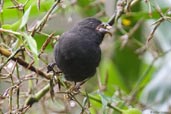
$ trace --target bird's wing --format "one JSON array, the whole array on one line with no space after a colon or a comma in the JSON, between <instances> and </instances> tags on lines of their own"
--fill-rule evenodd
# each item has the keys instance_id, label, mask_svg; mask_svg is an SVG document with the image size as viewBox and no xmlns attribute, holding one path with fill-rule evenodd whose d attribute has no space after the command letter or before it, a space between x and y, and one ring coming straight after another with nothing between
<instances>
[{"instance_id":1,"label":"bird's wing","mask_svg":"<svg viewBox=\"0 0 171 114\"><path fill-rule=\"evenodd\" d=\"M62 35L61 36L59 42L60 53L63 58L61 59L65 59L67 61L75 63L78 61L80 61L83 63L81 64L91 63L95 65L96 66L98 66L99 62L101 58L101 52L99 46L98 46L92 42L87 38L85 38L89 35L83 36L81 34L72 32L67 32ZM86 55L89 54L88 56Z\"/></svg>"}]
</instances>

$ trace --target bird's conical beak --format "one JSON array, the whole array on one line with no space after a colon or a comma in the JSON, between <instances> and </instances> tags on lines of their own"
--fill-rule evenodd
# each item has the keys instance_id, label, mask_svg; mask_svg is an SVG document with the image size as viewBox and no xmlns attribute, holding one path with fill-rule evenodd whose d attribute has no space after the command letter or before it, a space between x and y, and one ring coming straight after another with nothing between
<instances>
[{"instance_id":1,"label":"bird's conical beak","mask_svg":"<svg viewBox=\"0 0 171 114\"><path fill-rule=\"evenodd\" d=\"M100 32L106 34L110 34L108 35L112 36L112 32L111 34L110 29L112 29L112 26L108 25L110 24L103 23L99 25L96 29L97 30Z\"/></svg>"}]
</instances>

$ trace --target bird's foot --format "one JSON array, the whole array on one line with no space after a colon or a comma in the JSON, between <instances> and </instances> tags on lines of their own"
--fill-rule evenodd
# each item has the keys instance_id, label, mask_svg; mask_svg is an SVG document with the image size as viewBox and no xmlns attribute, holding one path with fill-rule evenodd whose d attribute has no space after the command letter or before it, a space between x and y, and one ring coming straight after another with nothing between
<instances>
[{"instance_id":1,"label":"bird's foot","mask_svg":"<svg viewBox=\"0 0 171 114\"><path fill-rule=\"evenodd\" d=\"M68 92L71 92L77 94L80 92L81 87L86 81L87 80L80 82L74 82L75 84L69 88Z\"/></svg>"},{"instance_id":2,"label":"bird's foot","mask_svg":"<svg viewBox=\"0 0 171 114\"><path fill-rule=\"evenodd\" d=\"M56 64L57 63L50 63L52 64L48 64L47 69L47 73L51 72L51 71L55 72L54 67Z\"/></svg>"},{"instance_id":3,"label":"bird's foot","mask_svg":"<svg viewBox=\"0 0 171 114\"><path fill-rule=\"evenodd\" d=\"M55 76L55 74L59 74L63 72L61 70L57 68L57 70L56 72L54 68L56 64L57 63L50 63L52 64L48 64L47 69L47 73L51 72L52 70Z\"/></svg>"}]
</instances>

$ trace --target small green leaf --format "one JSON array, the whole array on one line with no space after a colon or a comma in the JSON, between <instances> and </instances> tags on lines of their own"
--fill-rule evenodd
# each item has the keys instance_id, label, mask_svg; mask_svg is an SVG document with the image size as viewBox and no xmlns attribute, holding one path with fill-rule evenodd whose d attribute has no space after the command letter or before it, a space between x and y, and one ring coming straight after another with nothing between
<instances>
[{"instance_id":1,"label":"small green leaf","mask_svg":"<svg viewBox=\"0 0 171 114\"><path fill-rule=\"evenodd\" d=\"M38 55L37 46L37 44L35 40L32 36L25 33L23 33L24 37L25 37L30 49L31 49L32 52L36 55Z\"/></svg>"},{"instance_id":2,"label":"small green leaf","mask_svg":"<svg viewBox=\"0 0 171 114\"><path fill-rule=\"evenodd\" d=\"M106 107L108 103L108 99L107 96L106 96L101 93L98 95L100 95L103 106L104 107Z\"/></svg>"},{"instance_id":3,"label":"small green leaf","mask_svg":"<svg viewBox=\"0 0 171 114\"><path fill-rule=\"evenodd\" d=\"M102 110L105 111L108 103L111 101L110 97L104 95L103 93L99 92L99 96L101 97L102 106Z\"/></svg>"},{"instance_id":4,"label":"small green leaf","mask_svg":"<svg viewBox=\"0 0 171 114\"><path fill-rule=\"evenodd\" d=\"M17 31L19 28L21 23L21 19L11 25L11 29L14 31Z\"/></svg>"},{"instance_id":5,"label":"small green leaf","mask_svg":"<svg viewBox=\"0 0 171 114\"><path fill-rule=\"evenodd\" d=\"M21 29L25 26L28 21L29 16L31 9L31 5L26 11L23 16L21 22L20 29Z\"/></svg>"},{"instance_id":6,"label":"small green leaf","mask_svg":"<svg viewBox=\"0 0 171 114\"><path fill-rule=\"evenodd\" d=\"M11 30L11 28L12 28L10 24L6 24L2 25L2 28L5 29Z\"/></svg>"},{"instance_id":7,"label":"small green leaf","mask_svg":"<svg viewBox=\"0 0 171 114\"><path fill-rule=\"evenodd\" d=\"M131 108L127 110L124 110L123 109L122 114L142 114L142 113L139 109L135 108Z\"/></svg>"}]
</instances>

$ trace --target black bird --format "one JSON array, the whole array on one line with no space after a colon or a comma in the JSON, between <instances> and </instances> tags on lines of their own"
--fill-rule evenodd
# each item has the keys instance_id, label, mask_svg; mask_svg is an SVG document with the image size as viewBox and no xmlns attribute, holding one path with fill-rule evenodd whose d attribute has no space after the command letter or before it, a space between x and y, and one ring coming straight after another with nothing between
<instances>
[{"instance_id":1,"label":"black bird","mask_svg":"<svg viewBox=\"0 0 171 114\"><path fill-rule=\"evenodd\" d=\"M59 68L64 74L66 80L70 81L79 82L83 81L88 78L93 76L96 72L96 68L99 64L101 57L101 50L99 46L101 43L106 33L110 33L108 31L111 26L108 25L103 23L99 20L95 18L88 18L78 23L68 31L62 34L59 39L58 43L55 46L54 54L55 58L56 64Z\"/></svg>"}]
</instances>

